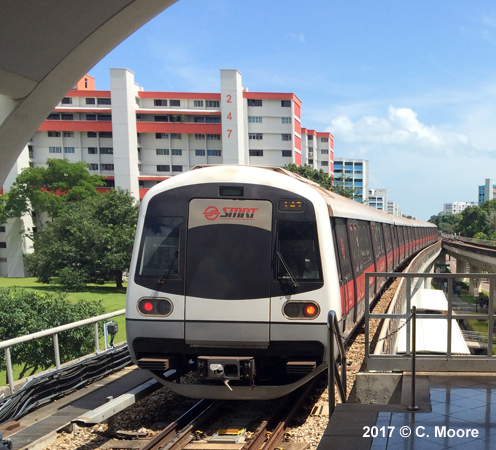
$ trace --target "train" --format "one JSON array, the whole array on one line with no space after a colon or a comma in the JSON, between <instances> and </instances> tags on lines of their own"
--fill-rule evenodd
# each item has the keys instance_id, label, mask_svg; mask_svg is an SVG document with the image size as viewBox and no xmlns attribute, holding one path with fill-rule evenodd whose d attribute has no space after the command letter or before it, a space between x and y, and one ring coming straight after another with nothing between
<instances>
[{"instance_id":1,"label":"train","mask_svg":"<svg viewBox=\"0 0 496 450\"><path fill-rule=\"evenodd\" d=\"M283 396L298 388L326 369L328 364L327 321L328 311L335 310L343 336L349 336L364 315L365 277L366 272L391 272L397 270L417 252L437 241L439 232L434 224L392 216L329 191L311 181L285 169L235 165L200 166L162 182L151 188L142 200L128 281L126 304L126 329L128 346L133 362L171 390L187 397L218 399L271 399ZM370 296L376 296L384 286L385 278L370 278ZM182 375L193 373L186 383Z\"/></svg>"}]
</instances>

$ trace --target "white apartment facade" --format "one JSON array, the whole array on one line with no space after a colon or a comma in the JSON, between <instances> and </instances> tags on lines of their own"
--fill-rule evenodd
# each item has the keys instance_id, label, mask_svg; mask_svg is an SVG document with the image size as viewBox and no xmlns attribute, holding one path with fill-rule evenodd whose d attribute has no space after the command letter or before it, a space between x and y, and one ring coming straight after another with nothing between
<instances>
[{"instance_id":1,"label":"white apartment facade","mask_svg":"<svg viewBox=\"0 0 496 450\"><path fill-rule=\"evenodd\" d=\"M443 214L446 215L459 214L463 212L467 207L472 206L478 206L478 202L454 201L456 202L450 203L444 203L443 206Z\"/></svg>"},{"instance_id":2,"label":"white apartment facade","mask_svg":"<svg viewBox=\"0 0 496 450\"><path fill-rule=\"evenodd\" d=\"M388 202L388 198L387 200L388 194L387 189L369 189L368 205L384 212L387 212Z\"/></svg>"},{"instance_id":3,"label":"white apartment facade","mask_svg":"<svg viewBox=\"0 0 496 450\"><path fill-rule=\"evenodd\" d=\"M299 165L309 162L308 142L317 142L313 147L314 157L311 166L332 175L333 165L333 138L331 134L305 130L301 124L301 102L294 93L249 92L242 84L241 75L237 70L220 70L220 93L195 93L146 91L134 82L134 74L126 69L110 69L110 90L95 90L95 79L87 75L65 96L36 132L16 166L11 170L12 182L24 166L44 166L48 158L65 158L72 162L82 161L88 163L90 172L104 177L107 185L103 190L118 187L127 190L136 198L142 198L148 189L158 183L198 165L211 164L237 164L278 167L293 163ZM25 276L21 258L15 262L11 254L22 255L24 250L15 250L11 233L3 232L0 227L0 276ZM19 230L32 225L15 225ZM3 190L8 191L7 182Z\"/></svg>"}]
</instances>

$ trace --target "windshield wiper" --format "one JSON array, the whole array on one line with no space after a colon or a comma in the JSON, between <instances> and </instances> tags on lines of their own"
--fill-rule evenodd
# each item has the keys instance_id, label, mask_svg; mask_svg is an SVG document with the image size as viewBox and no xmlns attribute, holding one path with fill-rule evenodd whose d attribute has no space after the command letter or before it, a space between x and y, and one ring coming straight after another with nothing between
<instances>
[{"instance_id":1,"label":"windshield wiper","mask_svg":"<svg viewBox=\"0 0 496 450\"><path fill-rule=\"evenodd\" d=\"M161 276L157 281L158 286L159 285L163 285L176 261L177 261L179 253L179 249L177 249L174 256L169 263L169 264L165 269Z\"/></svg>"},{"instance_id":2,"label":"windshield wiper","mask_svg":"<svg viewBox=\"0 0 496 450\"><path fill-rule=\"evenodd\" d=\"M293 293L297 290L300 286L294 277L288 265L280 252L275 252L276 255L279 259L287 275L282 277L278 276L278 279L283 287L283 289Z\"/></svg>"}]
</instances>

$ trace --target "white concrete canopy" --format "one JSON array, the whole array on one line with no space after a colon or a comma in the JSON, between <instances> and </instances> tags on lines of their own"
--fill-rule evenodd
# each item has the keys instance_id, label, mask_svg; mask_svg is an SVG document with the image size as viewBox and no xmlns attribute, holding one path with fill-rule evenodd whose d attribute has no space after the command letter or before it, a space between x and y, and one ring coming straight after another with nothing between
<instances>
[{"instance_id":1,"label":"white concrete canopy","mask_svg":"<svg viewBox=\"0 0 496 450\"><path fill-rule=\"evenodd\" d=\"M99 61L116 46L144 24L178 0L81 0L73 1L51 0L0 0L0 161L0 186L3 184L11 168L28 141L55 106L74 85Z\"/></svg>"}]
</instances>

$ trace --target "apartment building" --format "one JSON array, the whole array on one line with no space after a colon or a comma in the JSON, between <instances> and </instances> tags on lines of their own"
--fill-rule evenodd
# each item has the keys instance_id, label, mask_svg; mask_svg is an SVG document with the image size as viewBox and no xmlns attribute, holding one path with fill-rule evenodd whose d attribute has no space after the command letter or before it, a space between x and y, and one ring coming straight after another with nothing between
<instances>
[{"instance_id":1,"label":"apartment building","mask_svg":"<svg viewBox=\"0 0 496 450\"><path fill-rule=\"evenodd\" d=\"M354 159L350 159L339 157L334 158L334 176L337 182L344 179L345 185L347 187L355 188L355 192L359 197L354 199L361 203L365 203L368 197L369 185L369 172L368 168L369 162L368 160Z\"/></svg>"},{"instance_id":2,"label":"apartment building","mask_svg":"<svg viewBox=\"0 0 496 450\"><path fill-rule=\"evenodd\" d=\"M459 214L463 212L467 207L472 206L478 206L477 202L456 201L452 203L444 203L443 206L443 215Z\"/></svg>"},{"instance_id":3,"label":"apartment building","mask_svg":"<svg viewBox=\"0 0 496 450\"><path fill-rule=\"evenodd\" d=\"M301 102L294 93L251 92L242 85L241 74L236 70L220 70L220 93L147 91L135 83L134 74L126 69L110 69L110 90L95 90L95 79L87 75L65 96L39 128L9 177L12 182L24 166L43 166L48 158L65 158L72 162L82 161L88 163L90 172L105 177L107 188L118 187L127 190L136 198L142 198L148 189L158 183L198 165L213 164L237 164L278 167L293 163L297 165L308 164L331 175L333 170L333 136L329 133L308 130L301 125ZM22 253L9 237L30 226L27 221L6 225L14 231L3 234L0 227L0 276L24 276ZM14 264L12 254L20 255ZM3 189L7 192L10 184L6 183Z\"/></svg>"},{"instance_id":4,"label":"apartment building","mask_svg":"<svg viewBox=\"0 0 496 450\"><path fill-rule=\"evenodd\" d=\"M479 206L486 201L496 198L496 185L494 184L492 179L486 179L484 185L478 187L478 206Z\"/></svg>"}]
</instances>

